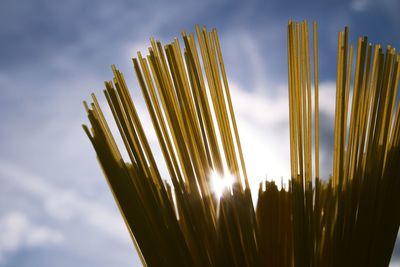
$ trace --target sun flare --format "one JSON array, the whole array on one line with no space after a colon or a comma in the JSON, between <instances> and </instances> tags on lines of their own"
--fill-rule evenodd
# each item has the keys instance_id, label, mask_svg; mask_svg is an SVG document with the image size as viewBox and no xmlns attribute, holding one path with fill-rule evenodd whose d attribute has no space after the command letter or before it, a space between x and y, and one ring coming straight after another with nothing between
<instances>
[{"instance_id":1,"label":"sun flare","mask_svg":"<svg viewBox=\"0 0 400 267\"><path fill-rule=\"evenodd\" d=\"M220 199L225 191L227 190L231 190L234 182L234 177L230 174L224 174L222 175L215 171L212 171L210 177L211 181L212 189L213 192L218 199Z\"/></svg>"}]
</instances>

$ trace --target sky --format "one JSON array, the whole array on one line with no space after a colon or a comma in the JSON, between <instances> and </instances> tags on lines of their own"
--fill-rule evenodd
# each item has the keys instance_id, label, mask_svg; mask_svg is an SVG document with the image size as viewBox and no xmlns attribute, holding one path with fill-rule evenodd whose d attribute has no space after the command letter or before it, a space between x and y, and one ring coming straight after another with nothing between
<instances>
[{"instance_id":1,"label":"sky","mask_svg":"<svg viewBox=\"0 0 400 267\"><path fill-rule=\"evenodd\" d=\"M88 122L81 101L88 100L92 92L102 97L103 81L112 79L110 64L115 64L124 72L145 127L148 131L152 148L157 146L156 138L151 132L151 124L146 117L146 111L130 61L138 50L146 53L150 37L155 37L165 43L180 35L181 30L193 31L195 23L218 29L247 167L253 186L266 177L271 179L289 176L289 143L287 89L286 27L288 20L317 20L319 24L321 169L324 178L330 174L332 160L330 156L333 140L333 122L337 35L346 25L350 27L350 41L355 43L359 36L368 35L372 43L400 45L400 2L395 0L315 1L229 1L222 0L187 1L104 1L1 0L0 6L0 267L51 266L141 266L138 257L99 166L94 152L80 125ZM400 246L396 246L391 267L400 266ZM100 102L104 104L104 98L100 97Z\"/></svg>"}]
</instances>

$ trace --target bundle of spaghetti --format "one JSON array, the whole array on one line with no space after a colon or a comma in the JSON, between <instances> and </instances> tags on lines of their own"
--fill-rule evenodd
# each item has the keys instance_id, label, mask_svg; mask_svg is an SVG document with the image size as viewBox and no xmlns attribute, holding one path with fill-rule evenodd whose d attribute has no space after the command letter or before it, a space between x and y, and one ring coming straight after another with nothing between
<instances>
[{"instance_id":1,"label":"bundle of spaghetti","mask_svg":"<svg viewBox=\"0 0 400 267\"><path fill-rule=\"evenodd\" d=\"M359 39L356 53L355 70L353 75L353 47L348 44L348 29L339 33L332 177L324 180L319 176L319 119L317 25L313 23L313 65L310 60L309 37L307 21L299 23L290 21L288 27L288 81L291 175L289 184L280 188L273 182L260 183L257 207L254 209L227 77L217 33L215 29L210 32L197 26L196 34L182 32L183 47L177 39L165 46L152 38L148 56L144 57L139 53L132 64L155 131L168 172L166 179L159 169L161 163L156 160L138 114L136 107L122 73L113 65L114 80L105 82L104 93L124 145L124 154L120 149L96 97L92 93L92 104L84 104L92 128L83 126L96 152L100 164L144 266L388 266L400 223L400 148L400 111L396 100L400 70L399 66L400 56L389 46L384 55L380 45L372 46L365 37ZM121 154L129 155L127 161Z\"/></svg>"},{"instance_id":2,"label":"bundle of spaghetti","mask_svg":"<svg viewBox=\"0 0 400 267\"><path fill-rule=\"evenodd\" d=\"M288 31L289 97L290 107L290 127L294 240L295 266L388 266L397 236L400 220L400 166L399 133L400 127L399 108L396 102L400 71L399 67L400 55L389 45L384 53L380 45L369 44L366 37L358 39L354 76L352 76L353 46L348 44L348 28L339 33L337 67L333 162L333 174L329 181L321 181L319 174L318 91L318 59L316 31L316 24L314 23L314 105L315 177L312 176L312 98L307 21L300 23L289 22Z\"/></svg>"},{"instance_id":3,"label":"bundle of spaghetti","mask_svg":"<svg viewBox=\"0 0 400 267\"><path fill-rule=\"evenodd\" d=\"M129 163L124 162L95 96L91 108L85 103L92 129L84 128L93 144L110 186L142 258L143 264L151 266L220 266L225 263L234 266L255 266L258 260L257 226L240 142L218 37L215 28L212 32L196 27L198 46L194 34L182 33L184 44L184 54L177 39L163 48L159 41L151 40L148 57L142 57L141 53L132 62L167 166L172 187L164 183L122 73L113 66L114 80L106 83L105 95L113 114L130 159ZM233 179L222 197L212 190L213 182L226 182Z\"/></svg>"}]
</instances>

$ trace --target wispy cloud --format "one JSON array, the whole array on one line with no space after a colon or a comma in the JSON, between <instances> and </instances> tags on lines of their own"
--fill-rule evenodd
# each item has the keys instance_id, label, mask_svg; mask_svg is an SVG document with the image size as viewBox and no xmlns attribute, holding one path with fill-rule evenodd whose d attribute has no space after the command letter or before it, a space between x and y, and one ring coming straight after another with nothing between
<instances>
[{"instance_id":1,"label":"wispy cloud","mask_svg":"<svg viewBox=\"0 0 400 267\"><path fill-rule=\"evenodd\" d=\"M370 7L373 2L374 1L368 0L352 0L350 4L351 9L357 12L361 12L365 11Z\"/></svg>"},{"instance_id":2,"label":"wispy cloud","mask_svg":"<svg viewBox=\"0 0 400 267\"><path fill-rule=\"evenodd\" d=\"M5 214L0 217L0 231L1 235L0 242L0 264L6 262L6 257L14 252L27 247L37 247L58 245L63 242L64 238L62 233L50 227L42 225L37 225L31 222L27 216L21 212L17 211L13 211Z\"/></svg>"},{"instance_id":3,"label":"wispy cloud","mask_svg":"<svg viewBox=\"0 0 400 267\"><path fill-rule=\"evenodd\" d=\"M119 214L95 202L89 200L77 194L77 192L63 188L56 187L47 181L39 177L24 171L21 167L13 165L0 159L0 175L10 183L16 185L22 189L27 194L39 198L41 204L49 216L57 220L72 222L78 220L83 221L93 227L97 227L102 233L106 233L112 237L124 242L129 242L129 236L127 231L122 226Z\"/></svg>"},{"instance_id":4,"label":"wispy cloud","mask_svg":"<svg viewBox=\"0 0 400 267\"><path fill-rule=\"evenodd\" d=\"M139 263L127 230L114 204L114 208L80 194L78 190L57 186L48 179L40 177L27 171L22 167L0 159L0 180L11 188L13 192L17 192L17 196L8 195L8 201L16 200L22 197L26 201L32 202L19 207L12 204L0 219L0 233L8 233L0 237L0 253L4 262L16 252L21 249L30 249L47 245L57 244L59 249L65 253L69 252L76 255L65 261L72 263L78 255L82 253L83 249L89 253L78 257L87 258L99 251L99 256L90 260L95 262L101 259L105 261L98 266L107 266L107 262L115 260L121 255L119 265L124 267L127 262ZM111 244L116 247L125 248L112 254L100 253L106 251ZM84 235L95 239L81 239ZM81 231L87 231L83 235ZM97 239L97 244L93 243ZM6 209L3 205L2 210ZM34 223L30 221L38 221Z\"/></svg>"}]
</instances>

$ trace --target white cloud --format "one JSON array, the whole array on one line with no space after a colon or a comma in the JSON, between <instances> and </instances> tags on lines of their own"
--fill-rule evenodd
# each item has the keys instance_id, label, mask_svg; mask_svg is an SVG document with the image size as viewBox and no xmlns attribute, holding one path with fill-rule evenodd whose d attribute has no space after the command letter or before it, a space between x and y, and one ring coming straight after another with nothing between
<instances>
[{"instance_id":1,"label":"white cloud","mask_svg":"<svg viewBox=\"0 0 400 267\"><path fill-rule=\"evenodd\" d=\"M350 7L353 11L358 12L364 12L373 8L376 7L380 8L387 13L387 15L391 16L395 16L396 12L397 11L399 6L399 2L396 0L354 0L350 1Z\"/></svg>"},{"instance_id":2,"label":"white cloud","mask_svg":"<svg viewBox=\"0 0 400 267\"><path fill-rule=\"evenodd\" d=\"M242 89L236 84L231 82L230 86L240 138L245 160L246 167L253 196L254 202L258 197L258 191L259 183L265 180L273 180L280 186L282 177L285 184L290 176L289 141L289 134L288 121L289 123L288 110L287 95L283 85L278 87L281 93L273 97L269 97L259 91L248 92Z\"/></svg>"},{"instance_id":3,"label":"white cloud","mask_svg":"<svg viewBox=\"0 0 400 267\"><path fill-rule=\"evenodd\" d=\"M88 225L96 228L102 233L104 233L120 242L129 243L129 235L119 214L114 211L107 208L100 204L85 198L74 191L58 187L50 183L46 180L24 171L20 168L6 161L0 160L0 175L9 182L19 187L29 195L34 196L40 199L48 216L56 220L70 222L80 221ZM36 241L42 237L36 233ZM31 239L33 243L35 239Z\"/></svg>"},{"instance_id":4,"label":"white cloud","mask_svg":"<svg viewBox=\"0 0 400 267\"><path fill-rule=\"evenodd\" d=\"M41 225L37 225L31 222L26 215L18 211L11 211L0 217L0 231L1 235L0 242L0 263L5 261L7 254L15 252L24 247L37 247L49 245L57 245L63 242L64 236L58 231L49 227Z\"/></svg>"},{"instance_id":5,"label":"white cloud","mask_svg":"<svg viewBox=\"0 0 400 267\"><path fill-rule=\"evenodd\" d=\"M350 6L353 11L360 12L366 11L371 5L373 1L369 0L354 0L350 2Z\"/></svg>"},{"instance_id":6,"label":"white cloud","mask_svg":"<svg viewBox=\"0 0 400 267\"><path fill-rule=\"evenodd\" d=\"M288 110L287 89L283 86L278 86L277 91L282 92L282 93L274 97L269 97L261 92L257 91L247 91L242 89L236 84L231 82L231 86L230 87L232 96L234 103L235 112L239 115L251 119L254 124L258 126L270 127L274 124L285 122L289 120ZM270 128L272 132L274 128Z\"/></svg>"},{"instance_id":7,"label":"white cloud","mask_svg":"<svg viewBox=\"0 0 400 267\"><path fill-rule=\"evenodd\" d=\"M319 111L324 112L329 115L334 116L335 112L335 108L336 90L336 84L333 82L324 82L319 84ZM349 103L351 103L351 98L349 98Z\"/></svg>"},{"instance_id":8,"label":"white cloud","mask_svg":"<svg viewBox=\"0 0 400 267\"><path fill-rule=\"evenodd\" d=\"M400 2L397 0L354 0L350 1L350 9L355 12L360 13L368 11L375 9L377 9L384 12L386 16L392 20L394 24L395 23L399 22L399 20L398 11L400 6Z\"/></svg>"}]
</instances>

